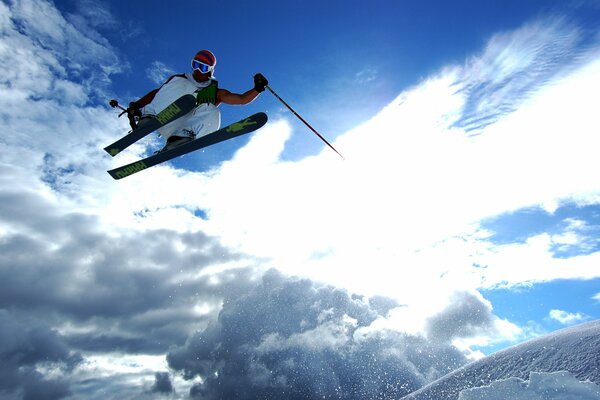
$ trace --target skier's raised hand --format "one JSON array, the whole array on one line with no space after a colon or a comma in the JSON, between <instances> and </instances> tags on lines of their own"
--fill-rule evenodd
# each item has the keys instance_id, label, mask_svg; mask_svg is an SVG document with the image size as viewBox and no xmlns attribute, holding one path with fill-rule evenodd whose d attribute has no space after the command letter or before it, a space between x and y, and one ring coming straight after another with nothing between
<instances>
[{"instance_id":1,"label":"skier's raised hand","mask_svg":"<svg viewBox=\"0 0 600 400\"><path fill-rule=\"evenodd\" d=\"M264 91L266 86L268 85L268 81L265 76L260 73L257 73L254 77L254 89L259 93Z\"/></svg>"}]
</instances>

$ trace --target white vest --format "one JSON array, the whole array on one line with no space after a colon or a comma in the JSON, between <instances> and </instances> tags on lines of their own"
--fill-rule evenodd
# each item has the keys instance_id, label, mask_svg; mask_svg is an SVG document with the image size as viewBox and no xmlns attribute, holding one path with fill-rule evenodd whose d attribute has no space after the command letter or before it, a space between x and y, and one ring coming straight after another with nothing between
<instances>
[{"instance_id":1,"label":"white vest","mask_svg":"<svg viewBox=\"0 0 600 400\"><path fill-rule=\"evenodd\" d=\"M182 96L186 94L194 94L199 89L209 86L212 80L208 80L203 82L197 82L193 77L192 73L186 73L185 78L178 76L173 77L161 87L150 104L146 105L142 110L142 115L155 115Z\"/></svg>"},{"instance_id":2,"label":"white vest","mask_svg":"<svg viewBox=\"0 0 600 400\"><path fill-rule=\"evenodd\" d=\"M209 103L205 103L197 106L193 111L182 117L166 125L158 130L161 135L166 139L172 135L181 136L186 136L183 131L192 131L199 137L219 129L220 125L220 113L216 105ZM146 105L142 110L142 115L156 115L173 102L182 96L188 94L195 94L196 91L210 85L213 80L208 80L204 82L197 82L193 77L192 73L186 73L184 77L176 76L171 79L161 87L150 104Z\"/></svg>"}]
</instances>

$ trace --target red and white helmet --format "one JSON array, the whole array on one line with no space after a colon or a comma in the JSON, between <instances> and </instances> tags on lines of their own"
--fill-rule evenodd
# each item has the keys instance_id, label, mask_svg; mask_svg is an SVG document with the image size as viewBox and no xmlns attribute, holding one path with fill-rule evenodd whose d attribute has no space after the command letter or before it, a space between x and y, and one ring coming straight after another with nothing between
<instances>
[{"instance_id":1,"label":"red and white helmet","mask_svg":"<svg viewBox=\"0 0 600 400\"><path fill-rule=\"evenodd\" d=\"M191 66L193 70L197 70L202 73L214 73L214 69L216 64L216 58L212 52L208 50L202 50L197 52L191 62Z\"/></svg>"}]
</instances>

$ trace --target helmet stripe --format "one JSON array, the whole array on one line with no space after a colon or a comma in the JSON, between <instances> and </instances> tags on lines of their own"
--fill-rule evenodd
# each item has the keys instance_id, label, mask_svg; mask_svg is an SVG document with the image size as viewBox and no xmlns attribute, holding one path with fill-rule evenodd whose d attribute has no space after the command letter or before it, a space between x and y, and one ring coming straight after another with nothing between
<instances>
[{"instance_id":1,"label":"helmet stripe","mask_svg":"<svg viewBox=\"0 0 600 400\"><path fill-rule=\"evenodd\" d=\"M216 58L210 51L206 50L201 50L195 55L194 59L211 66L214 66L216 63Z\"/></svg>"}]
</instances>

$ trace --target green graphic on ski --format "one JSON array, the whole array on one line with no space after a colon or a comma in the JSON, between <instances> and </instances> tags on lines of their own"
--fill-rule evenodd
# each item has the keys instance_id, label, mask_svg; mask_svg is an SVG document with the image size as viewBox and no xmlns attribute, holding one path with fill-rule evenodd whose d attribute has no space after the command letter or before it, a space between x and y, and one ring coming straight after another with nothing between
<instances>
[{"instance_id":1,"label":"green graphic on ski","mask_svg":"<svg viewBox=\"0 0 600 400\"><path fill-rule=\"evenodd\" d=\"M149 121L144 121L144 126L134 130L112 144L104 148L110 155L114 157L126 148L139 140L163 126L185 115L194 109L196 102L194 95L185 95L172 103L154 117L151 117Z\"/></svg>"},{"instance_id":2,"label":"green graphic on ski","mask_svg":"<svg viewBox=\"0 0 600 400\"><path fill-rule=\"evenodd\" d=\"M107 171L114 179L121 179L156 165L188 153L255 131L265 125L267 121L267 115L261 112L251 116L213 132L187 143L166 151L158 153L138 161Z\"/></svg>"}]
</instances>

